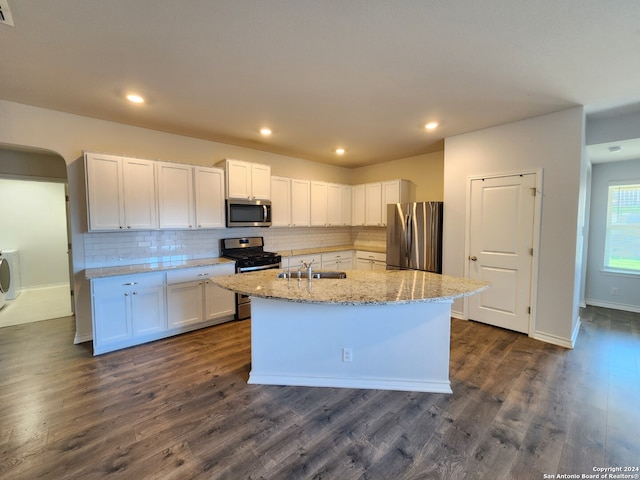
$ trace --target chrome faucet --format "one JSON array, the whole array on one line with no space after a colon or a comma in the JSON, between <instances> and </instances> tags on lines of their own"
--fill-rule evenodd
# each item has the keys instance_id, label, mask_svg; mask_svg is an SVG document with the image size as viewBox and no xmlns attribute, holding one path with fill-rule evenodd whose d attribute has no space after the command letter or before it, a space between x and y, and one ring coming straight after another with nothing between
<instances>
[{"instance_id":1,"label":"chrome faucet","mask_svg":"<svg viewBox=\"0 0 640 480\"><path fill-rule=\"evenodd\" d=\"M314 261L312 260L311 262L307 264L306 262L302 261L302 263L307 271L307 277L310 282L312 279L312 265Z\"/></svg>"}]
</instances>

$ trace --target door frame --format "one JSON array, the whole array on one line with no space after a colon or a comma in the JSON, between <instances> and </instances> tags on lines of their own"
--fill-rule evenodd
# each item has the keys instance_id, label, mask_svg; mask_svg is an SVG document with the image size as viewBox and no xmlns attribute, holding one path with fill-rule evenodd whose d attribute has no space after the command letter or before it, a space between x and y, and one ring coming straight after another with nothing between
<instances>
[{"instance_id":1,"label":"door frame","mask_svg":"<svg viewBox=\"0 0 640 480\"><path fill-rule=\"evenodd\" d=\"M533 251L531 271L530 296L530 306L531 310L529 320L528 336L532 337L536 329L536 320L538 289L539 258L541 226L543 190L543 168L526 170L504 173L495 173L480 175L467 176L466 201L465 227L464 266L464 277L470 279L470 245L471 241L470 237L471 231L470 227L471 217L471 193L472 181L493 178L497 178L532 174L535 175L536 194L534 202L533 235L532 241L533 245ZM464 297L463 304L463 315L465 320L469 320L469 301L468 297Z\"/></svg>"}]
</instances>

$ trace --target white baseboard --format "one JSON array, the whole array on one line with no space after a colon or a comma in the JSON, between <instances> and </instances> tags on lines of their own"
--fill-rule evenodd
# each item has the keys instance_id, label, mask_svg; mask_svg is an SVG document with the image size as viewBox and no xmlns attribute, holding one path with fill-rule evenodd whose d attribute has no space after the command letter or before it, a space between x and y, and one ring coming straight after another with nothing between
<instances>
[{"instance_id":1,"label":"white baseboard","mask_svg":"<svg viewBox=\"0 0 640 480\"><path fill-rule=\"evenodd\" d=\"M570 339L542 332L534 332L531 336L531 338L548 343L570 349L573 349L575 344L575 339L579 330L580 325L580 321L578 320L577 324L572 333L572 338Z\"/></svg>"},{"instance_id":2,"label":"white baseboard","mask_svg":"<svg viewBox=\"0 0 640 480\"><path fill-rule=\"evenodd\" d=\"M74 344L78 344L87 342L93 340L92 333L88 333L82 334L76 333L75 337L74 338Z\"/></svg>"},{"instance_id":3,"label":"white baseboard","mask_svg":"<svg viewBox=\"0 0 640 480\"><path fill-rule=\"evenodd\" d=\"M581 318L579 315L575 326L574 327L571 338L571 344L572 344L571 348L575 348L574 347L576 343L580 328L581 324Z\"/></svg>"},{"instance_id":4,"label":"white baseboard","mask_svg":"<svg viewBox=\"0 0 640 480\"><path fill-rule=\"evenodd\" d=\"M465 316L463 312L460 312L452 310L451 313L451 317L454 318L462 320L468 320Z\"/></svg>"},{"instance_id":5,"label":"white baseboard","mask_svg":"<svg viewBox=\"0 0 640 480\"><path fill-rule=\"evenodd\" d=\"M278 385L320 387L345 388L354 388L384 390L407 391L438 393L452 393L449 381L431 381L427 380L423 381L419 381L379 378L322 377L317 376L260 374L252 371L247 384Z\"/></svg>"},{"instance_id":6,"label":"white baseboard","mask_svg":"<svg viewBox=\"0 0 640 480\"><path fill-rule=\"evenodd\" d=\"M614 303L596 300L588 299L585 301L587 305L612 309L619 310L636 313L640 313L640 306Z\"/></svg>"}]
</instances>

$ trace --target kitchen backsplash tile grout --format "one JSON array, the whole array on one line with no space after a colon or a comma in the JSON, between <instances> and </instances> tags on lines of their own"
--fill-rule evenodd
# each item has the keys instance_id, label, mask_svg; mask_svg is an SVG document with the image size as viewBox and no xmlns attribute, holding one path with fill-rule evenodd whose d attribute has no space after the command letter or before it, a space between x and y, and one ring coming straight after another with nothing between
<instances>
[{"instance_id":1,"label":"kitchen backsplash tile grout","mask_svg":"<svg viewBox=\"0 0 640 480\"><path fill-rule=\"evenodd\" d=\"M198 230L169 230L122 232L106 232L88 233L84 235L85 255L85 267L90 268L132 265L157 261L170 261L198 259L220 256L219 245L222 238L249 236L263 236L265 240L265 249L269 251L280 251L348 245L384 247L386 243L386 229L379 227L319 227L275 228L245 228Z\"/></svg>"}]
</instances>

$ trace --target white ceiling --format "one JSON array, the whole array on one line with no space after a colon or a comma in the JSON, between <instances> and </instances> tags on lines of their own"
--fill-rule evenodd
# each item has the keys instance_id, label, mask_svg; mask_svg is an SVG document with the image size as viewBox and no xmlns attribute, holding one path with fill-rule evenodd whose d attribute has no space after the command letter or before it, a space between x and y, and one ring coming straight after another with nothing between
<instances>
[{"instance_id":1,"label":"white ceiling","mask_svg":"<svg viewBox=\"0 0 640 480\"><path fill-rule=\"evenodd\" d=\"M0 25L0 99L284 154L337 165L359 166L440 150L445 137L581 105L592 113L640 102L640 1L564 0L557 2L532 2L521 0L395 0L68 0L8 0L16 26ZM122 96L129 91L137 91L149 99L142 107L128 104ZM434 118L442 124L434 133L425 132L423 125ZM266 140L257 131L267 124L274 134ZM338 158L332 149L343 145L348 153Z\"/></svg>"},{"instance_id":2,"label":"white ceiling","mask_svg":"<svg viewBox=\"0 0 640 480\"><path fill-rule=\"evenodd\" d=\"M592 163L603 163L617 161L633 160L640 159L640 138L611 142L589 145L587 147L587 154Z\"/></svg>"}]
</instances>

